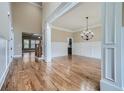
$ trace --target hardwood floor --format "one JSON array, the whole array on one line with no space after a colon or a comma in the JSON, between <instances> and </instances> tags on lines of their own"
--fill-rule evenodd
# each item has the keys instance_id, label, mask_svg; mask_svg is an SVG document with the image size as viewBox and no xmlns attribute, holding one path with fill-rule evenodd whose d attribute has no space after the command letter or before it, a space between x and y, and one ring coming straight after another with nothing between
<instances>
[{"instance_id":1,"label":"hardwood floor","mask_svg":"<svg viewBox=\"0 0 124 93\"><path fill-rule=\"evenodd\" d=\"M56 90L65 90L70 91L70 90L74 91L79 90L99 90L100 84L99 86L100 80L100 73L101 75L100 68L100 60L92 59L84 57L77 56L67 57L62 57L54 58L51 63L47 63L42 61L39 61L34 58L34 53L28 54L30 53L25 53L23 56L23 58L14 59L13 65L11 69L11 74L10 72L9 77L6 81L6 82L2 88L2 90L7 90L11 91L11 90L15 91L33 90Z\"/></svg>"}]
</instances>

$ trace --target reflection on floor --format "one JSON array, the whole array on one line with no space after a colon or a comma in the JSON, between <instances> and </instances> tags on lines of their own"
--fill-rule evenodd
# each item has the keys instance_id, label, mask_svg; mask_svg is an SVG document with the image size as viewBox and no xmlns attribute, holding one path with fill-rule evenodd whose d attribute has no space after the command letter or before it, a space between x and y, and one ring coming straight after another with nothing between
<instances>
[{"instance_id":1,"label":"reflection on floor","mask_svg":"<svg viewBox=\"0 0 124 93\"><path fill-rule=\"evenodd\" d=\"M33 62L35 62L36 58L35 60L35 52L28 52L30 53L26 52L28 53L23 53L22 56L23 56L22 59L24 63Z\"/></svg>"},{"instance_id":2,"label":"reflection on floor","mask_svg":"<svg viewBox=\"0 0 124 93\"><path fill-rule=\"evenodd\" d=\"M92 59L84 57L77 56L67 57L66 56L64 57L54 58L51 63L47 63L42 61L39 61L35 60L34 53L25 53L24 55L23 53L23 58L21 58L15 59L12 65L11 73L10 73L9 77L3 87L2 90L40 90L63 90L99 90L100 74L100 60Z\"/></svg>"}]
</instances>

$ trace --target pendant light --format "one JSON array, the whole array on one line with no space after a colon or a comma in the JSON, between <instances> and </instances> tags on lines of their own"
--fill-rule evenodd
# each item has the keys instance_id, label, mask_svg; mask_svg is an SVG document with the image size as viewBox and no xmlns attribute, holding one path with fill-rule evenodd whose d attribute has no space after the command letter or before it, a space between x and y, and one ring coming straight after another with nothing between
<instances>
[{"instance_id":1,"label":"pendant light","mask_svg":"<svg viewBox=\"0 0 124 93\"><path fill-rule=\"evenodd\" d=\"M87 40L87 41L93 38L94 37L94 33L90 30L89 31L88 24L88 17L86 17L86 23L87 21L86 30L82 31L81 34L80 34L83 40Z\"/></svg>"}]
</instances>

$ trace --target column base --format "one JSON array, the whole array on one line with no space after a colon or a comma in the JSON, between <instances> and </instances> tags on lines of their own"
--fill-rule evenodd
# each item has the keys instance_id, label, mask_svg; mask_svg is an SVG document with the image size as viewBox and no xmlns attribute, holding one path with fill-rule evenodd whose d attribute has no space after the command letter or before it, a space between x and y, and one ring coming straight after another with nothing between
<instances>
[{"instance_id":1,"label":"column base","mask_svg":"<svg viewBox=\"0 0 124 93\"><path fill-rule=\"evenodd\" d=\"M104 80L101 80L100 83L100 90L103 91L123 91L124 89L119 87L115 85L114 85L108 81Z\"/></svg>"}]
</instances>

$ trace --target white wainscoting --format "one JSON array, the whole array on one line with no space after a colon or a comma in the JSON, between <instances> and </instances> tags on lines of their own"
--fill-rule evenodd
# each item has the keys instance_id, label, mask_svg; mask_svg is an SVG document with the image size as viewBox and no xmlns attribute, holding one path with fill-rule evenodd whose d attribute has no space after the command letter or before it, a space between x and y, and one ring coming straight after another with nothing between
<instances>
[{"instance_id":1,"label":"white wainscoting","mask_svg":"<svg viewBox=\"0 0 124 93\"><path fill-rule=\"evenodd\" d=\"M8 70L9 64L7 58L7 51L8 47L7 44L7 40L4 39L0 37L0 90L2 86L6 76Z\"/></svg>"},{"instance_id":2,"label":"white wainscoting","mask_svg":"<svg viewBox=\"0 0 124 93\"><path fill-rule=\"evenodd\" d=\"M66 42L52 42L52 57L66 56L67 56L67 51L68 43Z\"/></svg>"},{"instance_id":3,"label":"white wainscoting","mask_svg":"<svg viewBox=\"0 0 124 93\"><path fill-rule=\"evenodd\" d=\"M95 42L84 42L74 43L73 46L73 54L83 56L90 57L94 58L101 59L101 42L99 41Z\"/></svg>"},{"instance_id":4,"label":"white wainscoting","mask_svg":"<svg viewBox=\"0 0 124 93\"><path fill-rule=\"evenodd\" d=\"M95 42L87 42L73 43L72 46L72 50L73 48L72 53L73 55L77 55L89 57L100 59L101 59L101 42L99 41ZM68 43L66 42L52 42L52 57L67 56L67 51Z\"/></svg>"}]
</instances>

